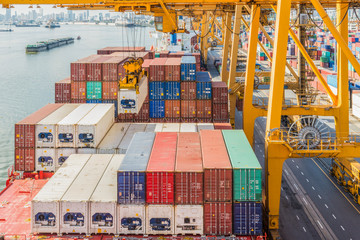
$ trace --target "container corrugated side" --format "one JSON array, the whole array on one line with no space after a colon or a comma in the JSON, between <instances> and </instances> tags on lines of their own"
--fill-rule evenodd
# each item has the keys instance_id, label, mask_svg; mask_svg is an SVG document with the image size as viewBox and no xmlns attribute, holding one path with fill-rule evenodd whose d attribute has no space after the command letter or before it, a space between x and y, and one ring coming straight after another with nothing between
<instances>
[{"instance_id":1,"label":"container corrugated side","mask_svg":"<svg viewBox=\"0 0 360 240\"><path fill-rule=\"evenodd\" d=\"M80 233L89 234L89 200L91 196L103 175L113 155L107 154L93 154L90 158L66 192L62 197L60 203L60 233Z\"/></svg>"},{"instance_id":2,"label":"container corrugated side","mask_svg":"<svg viewBox=\"0 0 360 240\"><path fill-rule=\"evenodd\" d=\"M175 234L181 234L202 235L203 233L203 206L201 205L175 205Z\"/></svg>"},{"instance_id":3,"label":"container corrugated side","mask_svg":"<svg viewBox=\"0 0 360 240\"><path fill-rule=\"evenodd\" d=\"M89 159L91 155L71 155L68 159L63 165L50 179L34 198L31 202L31 231L34 233L59 233L60 227L60 200L71 185Z\"/></svg>"},{"instance_id":4,"label":"container corrugated side","mask_svg":"<svg viewBox=\"0 0 360 240\"><path fill-rule=\"evenodd\" d=\"M95 189L90 198L90 218L89 233L92 234L104 233L111 234L117 234L117 227L116 225L118 220L117 215L117 171L123 160L124 155L113 155L110 162L105 171L103 175Z\"/></svg>"},{"instance_id":5,"label":"container corrugated side","mask_svg":"<svg viewBox=\"0 0 360 240\"><path fill-rule=\"evenodd\" d=\"M180 100L180 90L181 86L180 82L170 81L168 81L164 83L165 93L165 99L168 100Z\"/></svg>"},{"instance_id":6,"label":"container corrugated side","mask_svg":"<svg viewBox=\"0 0 360 240\"><path fill-rule=\"evenodd\" d=\"M123 204L145 204L146 187L145 182L146 175L145 173L151 152L155 136L155 133L149 132L139 132L134 135L128 149L128 150L122 163L119 168L117 177L118 181L118 203Z\"/></svg>"},{"instance_id":7,"label":"container corrugated side","mask_svg":"<svg viewBox=\"0 0 360 240\"><path fill-rule=\"evenodd\" d=\"M132 139L135 133L144 131L147 125L145 124L131 124L128 129L125 135L121 141L118 147L117 147L119 155L120 154L126 154L127 150Z\"/></svg>"},{"instance_id":8,"label":"container corrugated side","mask_svg":"<svg viewBox=\"0 0 360 240\"><path fill-rule=\"evenodd\" d=\"M260 164L250 144L249 143L243 130L222 130L223 136L232 165L233 171L233 201L261 201L262 197L262 169Z\"/></svg>"},{"instance_id":9,"label":"container corrugated side","mask_svg":"<svg viewBox=\"0 0 360 240\"><path fill-rule=\"evenodd\" d=\"M110 130L107 133L97 148L97 153L100 154L116 154L117 152L117 148L125 135L130 125L131 124L125 123L114 123Z\"/></svg>"},{"instance_id":10,"label":"container corrugated side","mask_svg":"<svg viewBox=\"0 0 360 240\"><path fill-rule=\"evenodd\" d=\"M165 100L165 118L180 118L180 111L181 101L179 100Z\"/></svg>"},{"instance_id":11,"label":"container corrugated side","mask_svg":"<svg viewBox=\"0 0 360 240\"><path fill-rule=\"evenodd\" d=\"M181 59L181 81L195 81L196 79L196 61L195 57L191 56L183 56Z\"/></svg>"},{"instance_id":12,"label":"container corrugated side","mask_svg":"<svg viewBox=\"0 0 360 240\"><path fill-rule=\"evenodd\" d=\"M153 82L149 82L149 99L152 100L164 100L165 98L165 83L160 81L151 81Z\"/></svg>"},{"instance_id":13,"label":"container corrugated side","mask_svg":"<svg viewBox=\"0 0 360 240\"><path fill-rule=\"evenodd\" d=\"M15 170L19 171L23 171L30 172L35 171L35 149L33 148L16 148L15 151Z\"/></svg>"},{"instance_id":14,"label":"container corrugated side","mask_svg":"<svg viewBox=\"0 0 360 240\"><path fill-rule=\"evenodd\" d=\"M130 205L118 204L118 234L129 234L144 235L146 229L145 225L146 221L145 212L145 205Z\"/></svg>"},{"instance_id":15,"label":"container corrugated side","mask_svg":"<svg viewBox=\"0 0 360 240\"><path fill-rule=\"evenodd\" d=\"M181 95L180 95L182 100L195 100L196 98L196 82L181 82Z\"/></svg>"},{"instance_id":16,"label":"container corrugated side","mask_svg":"<svg viewBox=\"0 0 360 240\"><path fill-rule=\"evenodd\" d=\"M180 72L181 58L167 58L166 62L165 63L165 81L180 81Z\"/></svg>"},{"instance_id":17,"label":"container corrugated side","mask_svg":"<svg viewBox=\"0 0 360 240\"><path fill-rule=\"evenodd\" d=\"M263 235L262 226L262 204L257 202L241 202L239 203L233 203L233 222L234 234L239 235Z\"/></svg>"},{"instance_id":18,"label":"container corrugated side","mask_svg":"<svg viewBox=\"0 0 360 240\"><path fill-rule=\"evenodd\" d=\"M180 123L164 123L162 128L162 132L180 132Z\"/></svg>"},{"instance_id":19,"label":"container corrugated side","mask_svg":"<svg viewBox=\"0 0 360 240\"><path fill-rule=\"evenodd\" d=\"M233 230L232 227L232 203L218 202L213 202L209 203L205 203L204 206L204 234L211 235L231 235Z\"/></svg>"},{"instance_id":20,"label":"container corrugated side","mask_svg":"<svg viewBox=\"0 0 360 240\"><path fill-rule=\"evenodd\" d=\"M174 206L172 205L155 205L151 204L146 206L146 234L151 235L169 235L174 234L175 219L174 216Z\"/></svg>"},{"instance_id":21,"label":"container corrugated side","mask_svg":"<svg viewBox=\"0 0 360 240\"><path fill-rule=\"evenodd\" d=\"M64 79L55 83L55 103L70 103L71 101L71 81L70 77L65 79Z\"/></svg>"},{"instance_id":22,"label":"container corrugated side","mask_svg":"<svg viewBox=\"0 0 360 240\"><path fill-rule=\"evenodd\" d=\"M199 119L211 119L212 117L212 101L210 100L196 100L196 117Z\"/></svg>"},{"instance_id":23,"label":"container corrugated side","mask_svg":"<svg viewBox=\"0 0 360 240\"><path fill-rule=\"evenodd\" d=\"M149 106L149 114L150 118L164 118L165 116L165 101L161 100L151 100Z\"/></svg>"},{"instance_id":24,"label":"container corrugated side","mask_svg":"<svg viewBox=\"0 0 360 240\"><path fill-rule=\"evenodd\" d=\"M73 148L57 148L55 154L56 152L55 163L55 171L57 171L67 159L68 159L70 155L78 153L77 152L77 150Z\"/></svg>"},{"instance_id":25,"label":"container corrugated side","mask_svg":"<svg viewBox=\"0 0 360 240\"><path fill-rule=\"evenodd\" d=\"M212 97L213 103L227 103L228 101L228 88L226 83L224 82L212 82Z\"/></svg>"}]
</instances>

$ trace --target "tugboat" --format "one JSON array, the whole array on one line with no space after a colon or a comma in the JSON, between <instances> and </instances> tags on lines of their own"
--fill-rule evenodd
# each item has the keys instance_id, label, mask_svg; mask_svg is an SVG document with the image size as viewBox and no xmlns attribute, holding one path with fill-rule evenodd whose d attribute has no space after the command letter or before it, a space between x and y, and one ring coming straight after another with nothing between
<instances>
[{"instance_id":1,"label":"tugboat","mask_svg":"<svg viewBox=\"0 0 360 240\"><path fill-rule=\"evenodd\" d=\"M56 28L60 28L60 25L59 24L52 21L49 21L45 26L45 28L51 28L49 29Z\"/></svg>"},{"instance_id":2,"label":"tugboat","mask_svg":"<svg viewBox=\"0 0 360 240\"><path fill-rule=\"evenodd\" d=\"M81 40L81 36L79 36L78 35L77 40Z\"/></svg>"}]
</instances>

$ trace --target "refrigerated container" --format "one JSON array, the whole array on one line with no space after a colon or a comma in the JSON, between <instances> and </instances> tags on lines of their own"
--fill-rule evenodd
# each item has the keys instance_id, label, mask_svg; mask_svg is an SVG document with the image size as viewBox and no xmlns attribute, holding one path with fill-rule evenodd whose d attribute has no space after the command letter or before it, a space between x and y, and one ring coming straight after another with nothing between
<instances>
[{"instance_id":1,"label":"refrigerated container","mask_svg":"<svg viewBox=\"0 0 360 240\"><path fill-rule=\"evenodd\" d=\"M79 104L64 104L63 106L59 108L37 123L35 127L35 131L36 141L35 143L36 147L41 148L55 148L56 144L57 132L57 124L69 114L79 106Z\"/></svg>"},{"instance_id":2,"label":"refrigerated container","mask_svg":"<svg viewBox=\"0 0 360 240\"><path fill-rule=\"evenodd\" d=\"M97 104L82 104L74 110L63 119L57 124L57 133L58 135L56 139L56 147L59 148L75 148L76 130L76 124L93 109L96 105Z\"/></svg>"},{"instance_id":3,"label":"refrigerated container","mask_svg":"<svg viewBox=\"0 0 360 240\"><path fill-rule=\"evenodd\" d=\"M181 59L181 81L195 81L196 79L196 60L194 56L183 56Z\"/></svg>"},{"instance_id":4,"label":"refrigerated container","mask_svg":"<svg viewBox=\"0 0 360 240\"><path fill-rule=\"evenodd\" d=\"M70 103L71 101L71 81L70 77L67 78L62 80L55 83L55 103Z\"/></svg>"},{"instance_id":5,"label":"refrigerated container","mask_svg":"<svg viewBox=\"0 0 360 240\"><path fill-rule=\"evenodd\" d=\"M144 235L146 229L145 225L146 221L145 212L145 205L130 205L118 204L118 234L125 234Z\"/></svg>"},{"instance_id":6,"label":"refrigerated container","mask_svg":"<svg viewBox=\"0 0 360 240\"><path fill-rule=\"evenodd\" d=\"M197 128L196 123L181 123L180 126L180 132L197 132Z\"/></svg>"},{"instance_id":7,"label":"refrigerated container","mask_svg":"<svg viewBox=\"0 0 360 240\"><path fill-rule=\"evenodd\" d=\"M131 124L125 123L114 123L110 130L107 133L97 148L97 153L100 154L117 154L118 150L119 149L117 149L121 141L125 135L130 125Z\"/></svg>"},{"instance_id":8,"label":"refrigerated container","mask_svg":"<svg viewBox=\"0 0 360 240\"><path fill-rule=\"evenodd\" d=\"M232 200L232 167L223 138L221 130L203 130L199 132L201 141L203 162L204 176L204 201L207 202L218 202L216 201L231 202Z\"/></svg>"},{"instance_id":9,"label":"refrigerated container","mask_svg":"<svg viewBox=\"0 0 360 240\"><path fill-rule=\"evenodd\" d=\"M232 203L222 202L210 202L204 204L204 234L211 235L231 235L233 230L232 227Z\"/></svg>"},{"instance_id":10,"label":"refrigerated container","mask_svg":"<svg viewBox=\"0 0 360 240\"><path fill-rule=\"evenodd\" d=\"M76 131L75 146L79 148L95 148L98 146L105 135L114 123L114 104L98 104L85 116L76 124Z\"/></svg>"},{"instance_id":11,"label":"refrigerated container","mask_svg":"<svg viewBox=\"0 0 360 240\"><path fill-rule=\"evenodd\" d=\"M91 100L101 100L102 98L102 82L100 81L91 81L86 83L86 99Z\"/></svg>"},{"instance_id":12,"label":"refrigerated container","mask_svg":"<svg viewBox=\"0 0 360 240\"><path fill-rule=\"evenodd\" d=\"M40 171L53 172L57 169L55 168L56 164L56 149L54 148L37 148L35 151L35 169L37 172Z\"/></svg>"},{"instance_id":13,"label":"refrigerated container","mask_svg":"<svg viewBox=\"0 0 360 240\"><path fill-rule=\"evenodd\" d=\"M172 205L156 205L152 204L146 206L146 234L151 235L169 235L174 234L175 219L174 216L174 206Z\"/></svg>"},{"instance_id":14,"label":"refrigerated container","mask_svg":"<svg viewBox=\"0 0 360 240\"><path fill-rule=\"evenodd\" d=\"M180 123L164 123L163 125L162 132L180 132Z\"/></svg>"},{"instance_id":15,"label":"refrigerated container","mask_svg":"<svg viewBox=\"0 0 360 240\"><path fill-rule=\"evenodd\" d=\"M71 155L68 159L62 166L50 179L34 198L31 202L31 233L48 233L52 234L56 233L60 233L60 219L62 218L60 215L60 201L63 196L71 185L77 176L89 159L91 155Z\"/></svg>"},{"instance_id":16,"label":"refrigerated container","mask_svg":"<svg viewBox=\"0 0 360 240\"><path fill-rule=\"evenodd\" d=\"M148 81L147 77L144 77L140 80L138 94L136 89L125 89L121 88L119 91L118 96L118 112L121 113L138 113L140 110L145 100L148 95Z\"/></svg>"},{"instance_id":17,"label":"refrigerated container","mask_svg":"<svg viewBox=\"0 0 360 240\"><path fill-rule=\"evenodd\" d=\"M262 228L262 204L258 202L240 202L238 203L233 203L233 222L234 234L239 235L263 235Z\"/></svg>"},{"instance_id":18,"label":"refrigerated container","mask_svg":"<svg viewBox=\"0 0 360 240\"><path fill-rule=\"evenodd\" d=\"M180 72L181 58L167 58L165 64L165 81L180 81Z\"/></svg>"},{"instance_id":19,"label":"refrigerated container","mask_svg":"<svg viewBox=\"0 0 360 240\"><path fill-rule=\"evenodd\" d=\"M145 183L146 179L146 175L145 173L151 152L155 136L155 133L149 132L139 132L134 134L124 159L118 170L117 177L118 181L117 185L118 187L118 203L123 204L145 204L146 187Z\"/></svg>"},{"instance_id":20,"label":"refrigerated container","mask_svg":"<svg viewBox=\"0 0 360 240\"><path fill-rule=\"evenodd\" d=\"M151 204L174 204L174 175L176 154L177 140L177 133L165 132L157 132L153 145L152 151L149 159L146 171L146 203Z\"/></svg>"},{"instance_id":21,"label":"refrigerated container","mask_svg":"<svg viewBox=\"0 0 360 240\"><path fill-rule=\"evenodd\" d=\"M113 155L110 162L90 198L90 205L89 209L90 211L89 220L90 218L89 233L92 234L104 233L109 234L117 234L117 227L116 225L118 220L117 215L117 171L123 160L124 155Z\"/></svg>"},{"instance_id":22,"label":"refrigerated container","mask_svg":"<svg viewBox=\"0 0 360 240\"><path fill-rule=\"evenodd\" d=\"M89 159L85 165L61 199L60 204L60 233L78 233L89 234L89 222L90 218L89 213L89 201L91 196L99 182L113 155L107 154L93 154Z\"/></svg>"},{"instance_id":23,"label":"refrigerated container","mask_svg":"<svg viewBox=\"0 0 360 240\"><path fill-rule=\"evenodd\" d=\"M144 132L145 129L147 125L145 124L131 124L126 132L126 133L122 139L118 147L117 147L119 155L120 154L126 154L127 150L132 139L135 133L140 132Z\"/></svg>"},{"instance_id":24,"label":"refrigerated container","mask_svg":"<svg viewBox=\"0 0 360 240\"><path fill-rule=\"evenodd\" d=\"M78 153L77 152L75 148L57 148L55 152L56 156L55 157L55 170L56 172L68 158L70 155Z\"/></svg>"},{"instance_id":25,"label":"refrigerated container","mask_svg":"<svg viewBox=\"0 0 360 240\"><path fill-rule=\"evenodd\" d=\"M199 235L203 235L203 206L201 205L175 205L175 234L179 234L186 235L184 234Z\"/></svg>"},{"instance_id":26,"label":"refrigerated container","mask_svg":"<svg viewBox=\"0 0 360 240\"><path fill-rule=\"evenodd\" d=\"M262 201L262 168L251 146L248 141L246 136L243 130L222 130L223 136L232 166L233 170L233 201Z\"/></svg>"}]
</instances>

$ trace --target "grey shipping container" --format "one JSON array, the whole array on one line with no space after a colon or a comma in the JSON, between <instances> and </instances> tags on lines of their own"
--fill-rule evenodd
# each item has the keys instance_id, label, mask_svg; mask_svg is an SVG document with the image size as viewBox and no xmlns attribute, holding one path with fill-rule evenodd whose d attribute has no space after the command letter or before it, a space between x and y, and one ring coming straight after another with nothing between
<instances>
[{"instance_id":1,"label":"grey shipping container","mask_svg":"<svg viewBox=\"0 0 360 240\"><path fill-rule=\"evenodd\" d=\"M128 129L125 135L121 141L118 147L118 153L121 154L126 154L127 150L132 139L135 133L144 131L146 127L146 124L131 124Z\"/></svg>"},{"instance_id":2,"label":"grey shipping container","mask_svg":"<svg viewBox=\"0 0 360 240\"><path fill-rule=\"evenodd\" d=\"M103 139L99 145L97 149L97 153L100 154L117 154L118 151L117 148L125 135L130 125L131 124L125 123L115 123L108 132Z\"/></svg>"}]
</instances>

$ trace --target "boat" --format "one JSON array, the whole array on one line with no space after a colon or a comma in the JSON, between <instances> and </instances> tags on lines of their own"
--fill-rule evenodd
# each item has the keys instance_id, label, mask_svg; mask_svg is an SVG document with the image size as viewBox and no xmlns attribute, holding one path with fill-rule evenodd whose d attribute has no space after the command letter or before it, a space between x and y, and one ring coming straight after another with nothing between
<instances>
[{"instance_id":1,"label":"boat","mask_svg":"<svg viewBox=\"0 0 360 240\"><path fill-rule=\"evenodd\" d=\"M29 53L35 53L43 51L46 51L47 50L47 46L46 44L42 42L37 42L39 43L31 44L26 46L26 52Z\"/></svg>"},{"instance_id":2,"label":"boat","mask_svg":"<svg viewBox=\"0 0 360 240\"><path fill-rule=\"evenodd\" d=\"M35 53L48 50L65 45L69 44L74 43L74 38L70 37L66 37L68 38L51 39L46 41L40 41L34 44L28 45L27 44L26 51L28 53Z\"/></svg>"},{"instance_id":3,"label":"boat","mask_svg":"<svg viewBox=\"0 0 360 240\"><path fill-rule=\"evenodd\" d=\"M81 36L79 36L75 39L80 40L81 40Z\"/></svg>"},{"instance_id":4,"label":"boat","mask_svg":"<svg viewBox=\"0 0 360 240\"><path fill-rule=\"evenodd\" d=\"M40 24L34 23L25 22L21 22L18 24L13 24L17 27L40 27Z\"/></svg>"},{"instance_id":5,"label":"boat","mask_svg":"<svg viewBox=\"0 0 360 240\"><path fill-rule=\"evenodd\" d=\"M45 28L51 28L49 29L56 28L60 28L60 24L53 21L49 21L45 26Z\"/></svg>"},{"instance_id":6,"label":"boat","mask_svg":"<svg viewBox=\"0 0 360 240\"><path fill-rule=\"evenodd\" d=\"M14 30L12 29L0 29L0 32L12 32Z\"/></svg>"}]
</instances>

